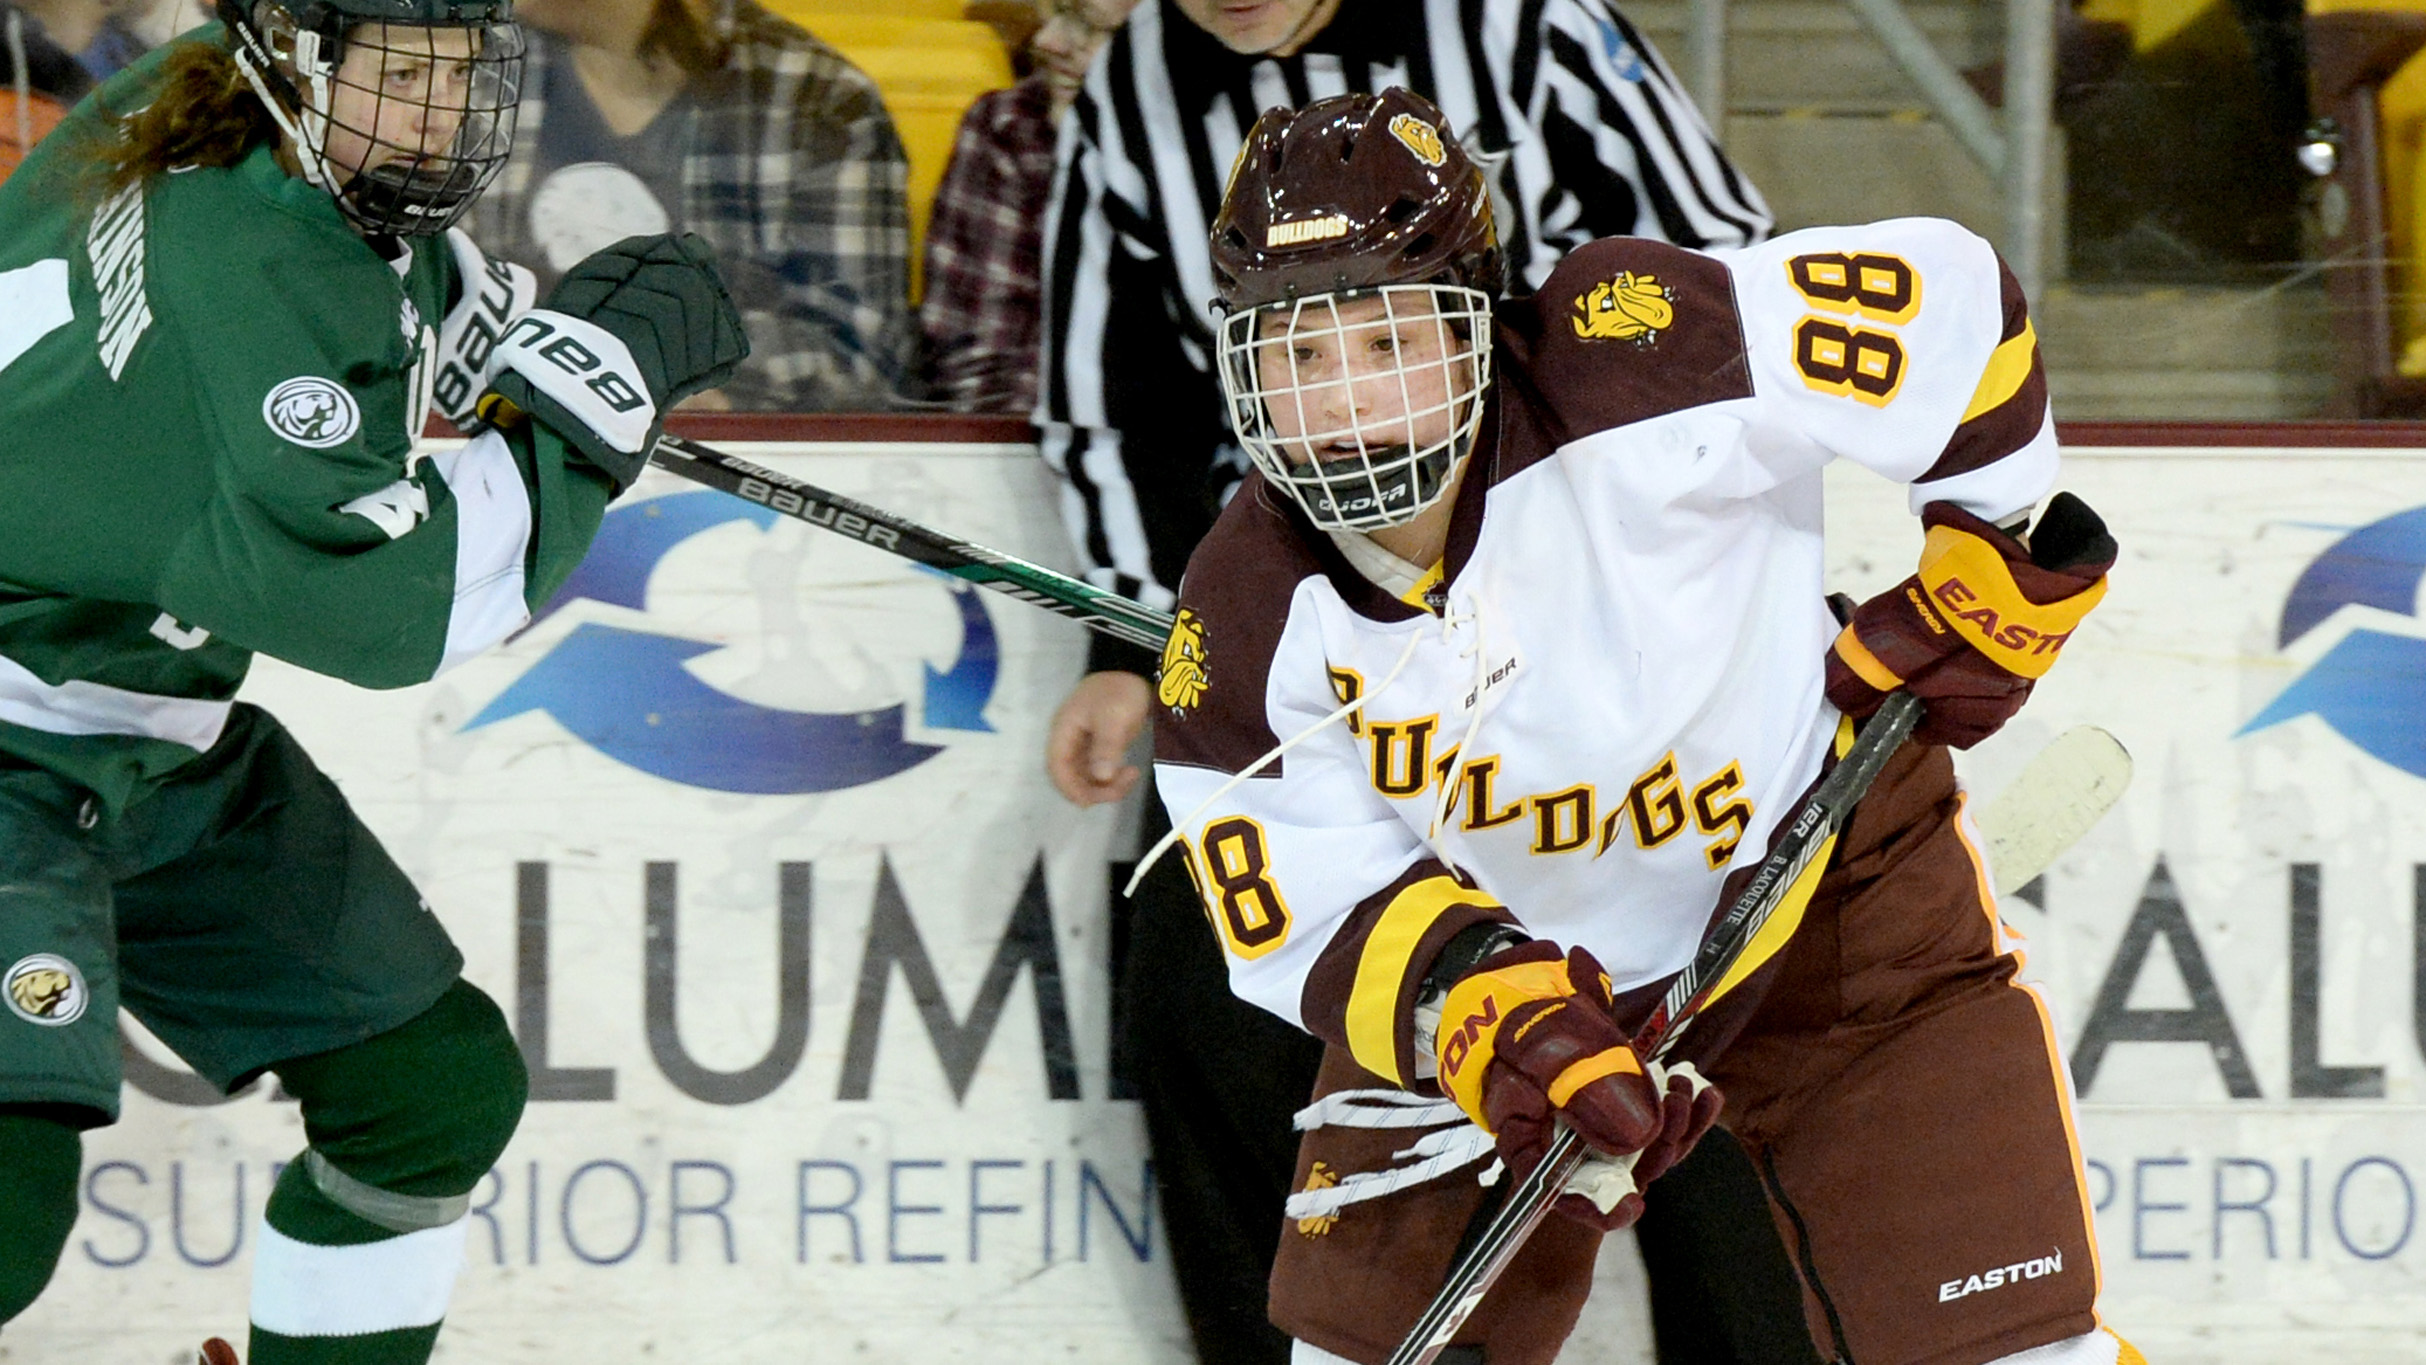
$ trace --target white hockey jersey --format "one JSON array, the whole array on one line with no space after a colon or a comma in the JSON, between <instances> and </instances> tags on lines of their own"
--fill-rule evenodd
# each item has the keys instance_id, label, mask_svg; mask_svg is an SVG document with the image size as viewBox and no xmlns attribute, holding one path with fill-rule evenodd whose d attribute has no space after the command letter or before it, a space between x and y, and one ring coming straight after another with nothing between
<instances>
[{"instance_id":1,"label":"white hockey jersey","mask_svg":"<svg viewBox=\"0 0 2426 1365\"><path fill-rule=\"evenodd\" d=\"M1794 233L1740 252L1704 253L1641 239L1605 239L1573 252L1534 297L1501 305L1491 403L1456 502L1444 561L1402 598L1373 585L1282 496L1251 479L1191 560L1159 687L1155 776L1243 997L1347 1048L1368 1071L1402 1082L1415 1076L1407 1024L1422 974L1450 936L1479 921L1511 918L1533 936L1590 948L1622 991L1669 977L1691 959L1731 869L1758 863L1774 827L1819 773L1839 718L1823 697L1823 656L1837 628L1823 598L1822 466L1841 455L1911 487L1912 508L1943 499L1993 521L2034 506L2052 489L2058 462L2042 367L2019 287L1986 242L1944 220L1910 219ZM1285 754L1242 781L1236 776L1291 740Z\"/></svg>"}]
</instances>

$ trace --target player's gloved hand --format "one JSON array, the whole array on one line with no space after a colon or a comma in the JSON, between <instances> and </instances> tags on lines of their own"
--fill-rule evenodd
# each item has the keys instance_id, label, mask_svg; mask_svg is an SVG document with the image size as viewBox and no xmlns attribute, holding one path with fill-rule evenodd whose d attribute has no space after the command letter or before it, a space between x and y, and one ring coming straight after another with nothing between
<instances>
[{"instance_id":1,"label":"player's gloved hand","mask_svg":"<svg viewBox=\"0 0 2426 1365\"><path fill-rule=\"evenodd\" d=\"M1561 1119L1621 1174L1634 1168L1633 1184L1621 1191L1605 1181L1561 1197L1556 1208L1607 1231L1631 1224L1643 1210L1637 1187L1681 1157L1717 1117L1721 1097L1695 1076L1653 1077L1634 1053L1614 1017L1609 981L1593 957L1580 947L1564 954L1552 944L1532 941L1500 952L1450 987L1435 1042L1439 1084L1471 1118L1493 1136L1502 1158L1519 1179L1542 1159ZM1608 1195L1605 1206L1589 1190Z\"/></svg>"},{"instance_id":2,"label":"player's gloved hand","mask_svg":"<svg viewBox=\"0 0 2426 1365\"><path fill-rule=\"evenodd\" d=\"M703 238L688 234L628 238L587 257L566 274L541 305L518 318L498 348L498 374L478 410L490 422L508 426L515 409L540 421L612 478L619 491L639 477L661 428L663 414L683 398L721 383L750 352L748 339Z\"/></svg>"},{"instance_id":3,"label":"player's gloved hand","mask_svg":"<svg viewBox=\"0 0 2426 1365\"><path fill-rule=\"evenodd\" d=\"M1842 712L1859 720L1875 711L1890 691L1903 687L1928 704L1914 739L1966 749L1994 732L2019 709L2089 610L2101 599L2117 547L2101 518L2072 493L2059 493L2049 503L2027 543L1946 502L1931 503L1922 510L1927 533L1919 573L1858 607L1826 659L1826 695Z\"/></svg>"},{"instance_id":4,"label":"player's gloved hand","mask_svg":"<svg viewBox=\"0 0 2426 1365\"><path fill-rule=\"evenodd\" d=\"M1663 1095L1660 1133L1638 1153L1613 1158L1593 1153L1566 1182L1563 1196L1554 1207L1605 1232L1631 1226L1643 1213L1642 1189L1681 1160L1716 1121L1723 1103L1722 1094L1688 1062L1667 1069L1654 1060L1644 1062L1654 1089Z\"/></svg>"}]
</instances>

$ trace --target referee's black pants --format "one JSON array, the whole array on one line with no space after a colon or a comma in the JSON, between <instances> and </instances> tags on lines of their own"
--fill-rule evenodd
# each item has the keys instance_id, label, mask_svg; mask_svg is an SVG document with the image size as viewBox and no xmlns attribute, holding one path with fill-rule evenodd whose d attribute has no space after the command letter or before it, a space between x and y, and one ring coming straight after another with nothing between
<instances>
[{"instance_id":1,"label":"referee's black pants","mask_svg":"<svg viewBox=\"0 0 2426 1365\"><path fill-rule=\"evenodd\" d=\"M1291 1342L1267 1320L1267 1289L1299 1143L1291 1118L1309 1099L1323 1048L1319 1040L1231 994L1220 949L1178 857L1164 857L1125 905L1116 896L1130 869L1116 867L1114 912L1117 952L1114 1068L1143 1103L1173 1268L1200 1365L1287 1365ZM1637 1235L1647 1271L1659 1365L1819 1365L1803 1319L1800 1293L1755 1168L1732 1138L1714 1129L1690 1156L1649 1188ZM1163 811L1148 795L1141 838L1148 847L1168 828ZM1580 1359L1601 1365L1586 1347Z\"/></svg>"}]
</instances>

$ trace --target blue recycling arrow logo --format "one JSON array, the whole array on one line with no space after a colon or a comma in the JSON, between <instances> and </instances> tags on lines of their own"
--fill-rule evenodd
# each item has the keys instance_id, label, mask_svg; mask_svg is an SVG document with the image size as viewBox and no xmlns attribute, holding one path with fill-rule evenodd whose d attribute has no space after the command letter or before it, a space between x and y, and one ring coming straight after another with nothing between
<instances>
[{"instance_id":1,"label":"blue recycling arrow logo","mask_svg":"<svg viewBox=\"0 0 2426 1365\"><path fill-rule=\"evenodd\" d=\"M2352 630L2236 733L2242 736L2311 713L2369 755L2412 774L2426 778L2426 639L2369 629ZM2346 534L2305 569L2287 597L2278 629L2278 648L2287 648L2346 606L2364 606L2417 618L2420 583L2426 580L2426 506L2397 513Z\"/></svg>"},{"instance_id":2,"label":"blue recycling arrow logo","mask_svg":"<svg viewBox=\"0 0 2426 1365\"><path fill-rule=\"evenodd\" d=\"M758 705L713 689L688 670L687 661L722 648L711 643L585 621L462 726L466 732L533 711L544 712L590 747L622 764L683 785L742 794L797 794L835 791L870 783L909 769L941 752L944 746L909 740L905 704L841 713L800 712ZM645 612L649 579L662 558L693 536L729 523L747 521L765 532L777 518L772 511L711 490L669 495L610 510L585 560L530 623L534 626L576 600L587 599ZM999 677L999 640L976 589L936 572L937 584L951 594L963 630L958 658L947 670L924 664L921 720L928 730L992 732L983 714Z\"/></svg>"}]
</instances>

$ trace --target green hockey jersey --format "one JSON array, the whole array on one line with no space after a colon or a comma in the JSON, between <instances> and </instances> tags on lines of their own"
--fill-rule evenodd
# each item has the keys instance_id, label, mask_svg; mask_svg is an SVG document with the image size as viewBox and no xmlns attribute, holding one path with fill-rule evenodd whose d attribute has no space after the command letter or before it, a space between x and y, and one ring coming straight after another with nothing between
<instances>
[{"instance_id":1,"label":"green hockey jersey","mask_svg":"<svg viewBox=\"0 0 2426 1365\"><path fill-rule=\"evenodd\" d=\"M527 273L488 265L462 235L374 246L348 228L327 194L288 174L267 144L230 169L184 168L107 196L83 152L111 132L100 109L143 106L160 53L97 91L0 189L0 753L47 767L121 807L215 743L254 652L365 686L416 684L511 634L579 562L604 513L608 482L543 428L482 436L462 447L425 445L419 435L432 407L457 416L479 392L481 363L510 315L531 303Z\"/></svg>"}]
</instances>

